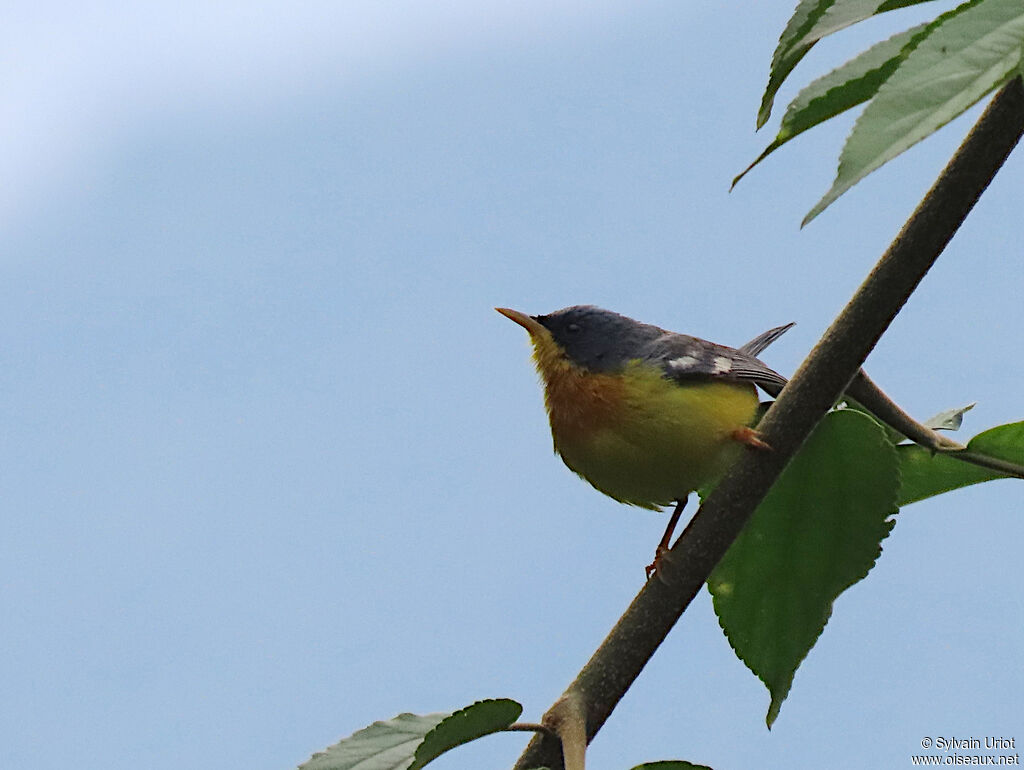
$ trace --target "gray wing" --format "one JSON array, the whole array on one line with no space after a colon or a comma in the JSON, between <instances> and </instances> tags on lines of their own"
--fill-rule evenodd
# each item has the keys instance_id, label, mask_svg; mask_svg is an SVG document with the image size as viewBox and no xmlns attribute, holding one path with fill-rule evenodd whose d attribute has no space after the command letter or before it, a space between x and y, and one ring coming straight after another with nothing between
<instances>
[{"instance_id":1,"label":"gray wing","mask_svg":"<svg viewBox=\"0 0 1024 770\"><path fill-rule=\"evenodd\" d=\"M742 349L731 348L686 335L667 333L651 342L643 359L655 363L661 367L665 377L681 384L698 380L717 379L755 383L770 393L776 394L786 383L786 379L745 350L763 348L786 330L780 326L781 331L772 329L749 343ZM773 332L774 336L766 341L763 340Z\"/></svg>"}]
</instances>

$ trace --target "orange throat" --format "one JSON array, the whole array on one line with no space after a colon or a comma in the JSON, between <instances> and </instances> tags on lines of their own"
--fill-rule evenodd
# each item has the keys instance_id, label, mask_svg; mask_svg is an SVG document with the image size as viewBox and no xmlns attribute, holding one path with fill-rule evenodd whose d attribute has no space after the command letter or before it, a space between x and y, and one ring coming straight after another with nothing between
<instances>
[{"instance_id":1,"label":"orange throat","mask_svg":"<svg viewBox=\"0 0 1024 770\"><path fill-rule=\"evenodd\" d=\"M544 382L545 404L556 443L580 439L594 432L614 426L619 420L625 396L625 389L622 378L607 374L591 373L569 361L556 343L549 338L534 336L532 340L534 347L534 359L539 373Z\"/></svg>"}]
</instances>

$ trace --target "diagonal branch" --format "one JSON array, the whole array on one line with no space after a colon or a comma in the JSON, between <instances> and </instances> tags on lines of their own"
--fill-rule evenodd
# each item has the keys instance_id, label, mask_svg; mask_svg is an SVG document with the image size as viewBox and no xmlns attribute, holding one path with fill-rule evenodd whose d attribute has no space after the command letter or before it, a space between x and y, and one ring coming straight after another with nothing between
<instances>
[{"instance_id":1,"label":"diagonal branch","mask_svg":"<svg viewBox=\"0 0 1024 770\"><path fill-rule=\"evenodd\" d=\"M583 697L588 739L592 739L740 532L781 471L855 375L865 358L960 226L1024 132L1024 86L1018 76L1001 89L882 258L779 396L757 428L775 451L745 454L731 469L702 506L661 567L662 579L648 582L565 693ZM559 741L537 735L516 763L517 770L539 767L562 768Z\"/></svg>"}]
</instances>

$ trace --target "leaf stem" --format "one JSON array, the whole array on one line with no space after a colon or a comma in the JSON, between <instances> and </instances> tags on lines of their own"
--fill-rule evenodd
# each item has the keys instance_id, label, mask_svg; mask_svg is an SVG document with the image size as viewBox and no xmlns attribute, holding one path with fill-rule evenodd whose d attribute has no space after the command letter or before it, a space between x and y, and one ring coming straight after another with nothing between
<instances>
[{"instance_id":1,"label":"leaf stem","mask_svg":"<svg viewBox=\"0 0 1024 770\"><path fill-rule=\"evenodd\" d=\"M1024 466L1011 462L969 450L961 450L939 449L939 453L945 456L1002 473L1008 476L1024 479Z\"/></svg>"},{"instance_id":2,"label":"leaf stem","mask_svg":"<svg viewBox=\"0 0 1024 770\"><path fill-rule=\"evenodd\" d=\"M552 736L557 736L557 733L550 727L544 724L536 723L517 722L507 726L502 730L512 732L516 731L533 732L539 733Z\"/></svg>"}]
</instances>

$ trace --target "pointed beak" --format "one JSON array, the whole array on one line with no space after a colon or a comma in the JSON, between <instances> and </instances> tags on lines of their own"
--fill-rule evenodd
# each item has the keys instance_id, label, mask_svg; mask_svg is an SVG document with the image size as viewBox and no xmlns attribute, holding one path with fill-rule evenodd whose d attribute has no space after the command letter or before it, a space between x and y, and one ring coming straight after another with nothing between
<instances>
[{"instance_id":1,"label":"pointed beak","mask_svg":"<svg viewBox=\"0 0 1024 770\"><path fill-rule=\"evenodd\" d=\"M499 307L495 309L496 311L523 327L533 338L548 331L533 317L512 309Z\"/></svg>"}]
</instances>

